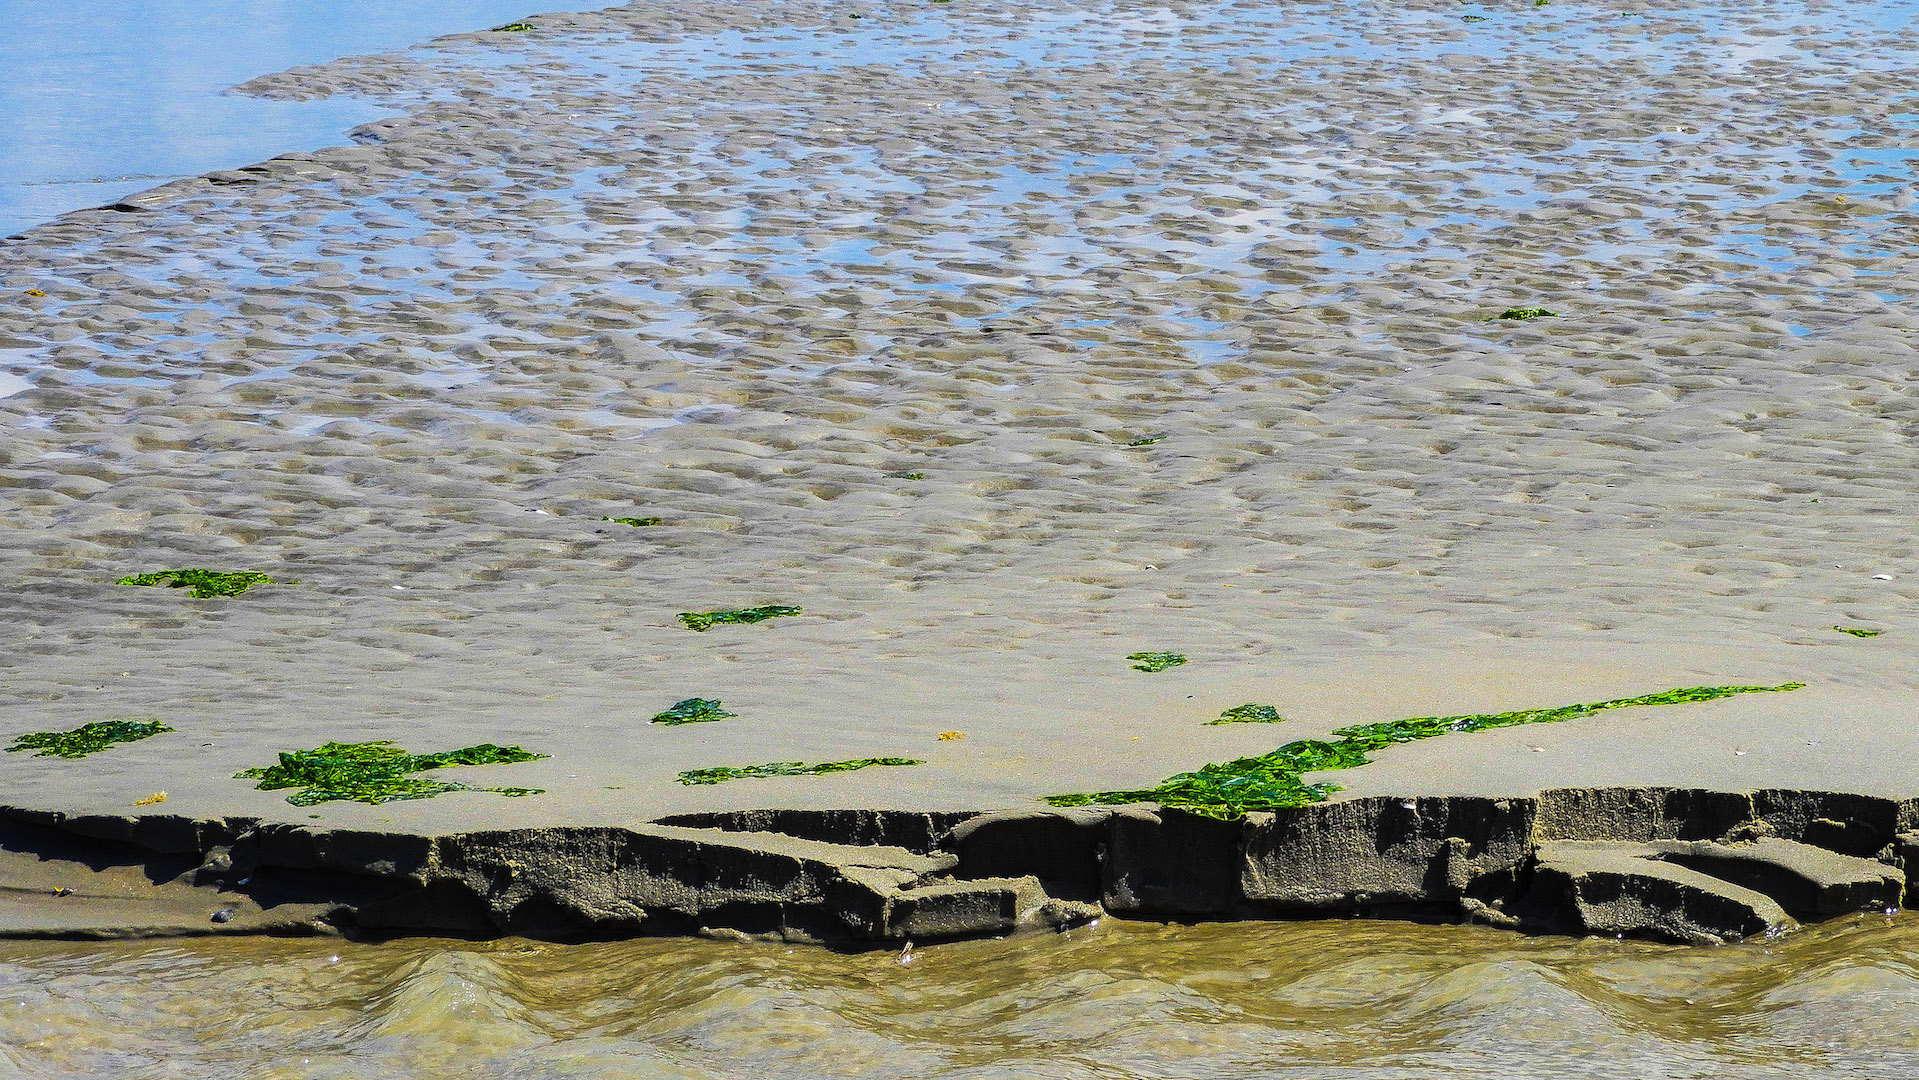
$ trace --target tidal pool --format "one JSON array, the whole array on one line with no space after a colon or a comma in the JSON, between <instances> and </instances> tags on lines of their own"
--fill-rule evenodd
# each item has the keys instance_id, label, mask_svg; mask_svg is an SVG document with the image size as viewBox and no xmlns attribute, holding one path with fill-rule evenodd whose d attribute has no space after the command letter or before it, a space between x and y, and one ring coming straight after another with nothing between
<instances>
[{"instance_id":1,"label":"tidal pool","mask_svg":"<svg viewBox=\"0 0 1919 1080\"><path fill-rule=\"evenodd\" d=\"M530 0L330 0L324 4L271 0L84 0L48 5L10 1L0 4L7 33L0 38L0 218L1 237L73 210L104 203L177 177L244 165L276 154L340 143L348 129L382 114L373 100L341 97L314 103L277 102L225 92L251 77L358 53L393 51L441 34L482 29L526 14ZM568 6L562 1L537 5L543 10Z\"/></svg>"}]
</instances>

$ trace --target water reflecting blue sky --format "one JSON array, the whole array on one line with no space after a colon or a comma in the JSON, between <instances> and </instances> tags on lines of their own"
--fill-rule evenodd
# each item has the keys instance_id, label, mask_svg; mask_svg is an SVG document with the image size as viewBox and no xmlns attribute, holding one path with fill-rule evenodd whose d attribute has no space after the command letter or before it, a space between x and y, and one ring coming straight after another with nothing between
<instances>
[{"instance_id":1,"label":"water reflecting blue sky","mask_svg":"<svg viewBox=\"0 0 1919 1080\"><path fill-rule=\"evenodd\" d=\"M369 100L339 99L305 103L272 102L226 93L227 88L258 75L348 55L395 50L443 34L494 26L538 10L600 6L538 0L17 0L0 0L0 173L0 237L75 209L101 204L180 176L248 164L276 154L341 143L347 129L381 114Z\"/></svg>"}]
</instances>

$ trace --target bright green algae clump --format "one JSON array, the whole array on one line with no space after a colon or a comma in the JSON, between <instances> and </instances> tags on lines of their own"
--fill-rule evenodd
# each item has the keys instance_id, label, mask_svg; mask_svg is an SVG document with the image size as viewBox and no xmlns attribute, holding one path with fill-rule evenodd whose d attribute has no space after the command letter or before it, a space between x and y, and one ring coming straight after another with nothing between
<instances>
[{"instance_id":1,"label":"bright green algae clump","mask_svg":"<svg viewBox=\"0 0 1919 1080\"><path fill-rule=\"evenodd\" d=\"M1543 308L1510 308L1495 317L1499 320L1521 320L1545 317L1557 317L1557 313Z\"/></svg>"},{"instance_id":2,"label":"bright green algae clump","mask_svg":"<svg viewBox=\"0 0 1919 1080\"><path fill-rule=\"evenodd\" d=\"M225 572L194 568L157 571L119 579L116 584L134 586L157 586L163 584L172 588L192 588L191 596L195 598L210 598L241 595L255 584L274 584L266 573L254 571Z\"/></svg>"},{"instance_id":3,"label":"bright green algae clump","mask_svg":"<svg viewBox=\"0 0 1919 1080\"><path fill-rule=\"evenodd\" d=\"M668 709L653 716L650 722L658 724L675 725L687 723L710 722L735 717L739 714L724 710L721 700L715 699L692 698L677 702Z\"/></svg>"},{"instance_id":4,"label":"bright green algae clump","mask_svg":"<svg viewBox=\"0 0 1919 1080\"><path fill-rule=\"evenodd\" d=\"M133 742L175 729L156 720L119 719L92 723L65 732L36 732L19 736L14 745L5 748L9 753L32 749L37 750L36 757L54 756L71 759L82 758L116 743Z\"/></svg>"},{"instance_id":5,"label":"bright green algae clump","mask_svg":"<svg viewBox=\"0 0 1919 1080\"><path fill-rule=\"evenodd\" d=\"M1831 628L1841 633L1860 638L1869 638L1879 636L1883 631L1864 628L1835 625Z\"/></svg>"},{"instance_id":6,"label":"bright green algae clump","mask_svg":"<svg viewBox=\"0 0 1919 1080\"><path fill-rule=\"evenodd\" d=\"M385 740L353 744L332 742L311 750L280 753L278 764L241 771L235 777L259 780L258 790L303 788L286 800L295 806L307 806L329 801L346 800L375 804L388 801L429 798L453 790L489 791L512 797L544 793L542 788L479 788L452 782L414 778L407 774L451 766L515 763L546 758L517 747L482 744L450 751L415 756Z\"/></svg>"},{"instance_id":7,"label":"bright green algae clump","mask_svg":"<svg viewBox=\"0 0 1919 1080\"><path fill-rule=\"evenodd\" d=\"M816 775L856 770L872 766L910 766L923 764L922 760L898 758L867 758L823 763L808 766L800 762L781 762L741 767L719 767L686 771L678 774L678 781L684 785L709 785L736 779L787 776Z\"/></svg>"},{"instance_id":8,"label":"bright green algae clump","mask_svg":"<svg viewBox=\"0 0 1919 1080\"><path fill-rule=\"evenodd\" d=\"M1159 672L1171 667L1182 665L1188 662L1187 658L1182 654L1166 652L1140 652L1128 655L1126 659L1136 662L1131 666L1136 670L1151 672Z\"/></svg>"},{"instance_id":9,"label":"bright green algae clump","mask_svg":"<svg viewBox=\"0 0 1919 1080\"><path fill-rule=\"evenodd\" d=\"M725 624L746 624L757 623L774 617L797 616L803 612L798 606L769 605L754 608L700 613L681 612L676 616L687 628L697 632L706 632L712 625Z\"/></svg>"},{"instance_id":10,"label":"bright green algae clump","mask_svg":"<svg viewBox=\"0 0 1919 1080\"><path fill-rule=\"evenodd\" d=\"M656 517L617 517L603 516L600 520L636 527L658 526L663 524L663 519Z\"/></svg>"},{"instance_id":11,"label":"bright green algae clump","mask_svg":"<svg viewBox=\"0 0 1919 1080\"><path fill-rule=\"evenodd\" d=\"M1230 723L1282 723L1284 719L1273 706L1249 703L1233 707L1223 711L1218 719L1209 721L1209 726Z\"/></svg>"},{"instance_id":12,"label":"bright green algae clump","mask_svg":"<svg viewBox=\"0 0 1919 1080\"><path fill-rule=\"evenodd\" d=\"M1176 775L1149 789L1049 796L1045 802L1057 806L1151 802L1181 807L1206 816L1231 819L1249 811L1293 808L1320 801L1339 788L1330 784L1306 784L1300 777L1305 772L1349 768L1369 763L1368 753L1390 745L1453 733L1570 720L1617 708L1707 701L1746 693L1790 691L1805 684L1787 683L1776 686L1738 686L1681 688L1641 697L1503 713L1415 718L1335 729L1338 740L1303 740L1290 743L1264 755L1204 766L1195 771Z\"/></svg>"}]
</instances>

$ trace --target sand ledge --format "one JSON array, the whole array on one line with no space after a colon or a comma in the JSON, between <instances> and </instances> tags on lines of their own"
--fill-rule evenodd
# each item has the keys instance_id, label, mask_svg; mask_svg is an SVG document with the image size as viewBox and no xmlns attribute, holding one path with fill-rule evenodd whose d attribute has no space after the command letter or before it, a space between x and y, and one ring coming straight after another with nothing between
<instances>
[{"instance_id":1,"label":"sand ledge","mask_svg":"<svg viewBox=\"0 0 1919 1080\"><path fill-rule=\"evenodd\" d=\"M987 935L1072 925L1104 915L1188 920L1331 915L1483 922L1536 932L1606 933L1685 943L1716 943L1790 931L1798 921L1900 905L1919 852L1919 801L1779 789L1740 793L1649 787L1547 790L1534 797L1368 797L1220 821L1168 807L1138 806L961 813L770 810L691 815L625 828L567 826L433 836L171 815L89 815L0 807L0 858L38 864L38 875L11 874L15 895L0 911L0 935L15 937L125 937L244 933L515 935L557 940L666 934L757 937L856 946Z\"/></svg>"},{"instance_id":2,"label":"sand ledge","mask_svg":"<svg viewBox=\"0 0 1919 1080\"><path fill-rule=\"evenodd\" d=\"M1062 28L1044 6L991 3L848 22L834 6L641 5L418 55L345 61L249 84L278 97L372 90L404 112L335 147L167 185L19 237L0 346L31 388L3 399L13 731L152 713L180 737L74 768L13 754L0 772L19 819L18 933L750 933L856 941L996 932L1103 911L1161 917L1391 912L1704 940L1783 927L1790 903L1675 861L1664 839L1709 841L1720 871L1762 840L1811 845L1757 861L1802 894L1875 902L1912 821L1911 622L1911 331L1909 246L1896 242L1919 192L1858 151L1884 148L1904 43L1822 17L1784 58L1751 65L1752 32L1791 24L1793 4L1744 9L1700 38L1685 11L1593 23L1550 8L1468 27L1452 5L1199 10L1179 35L1137 32L1150 4ZM1356 799L1230 825L1155 811L973 815L1057 792L1139 787L1184 766L1270 750L1270 732L1207 723L1239 703L1272 703L1306 739L1355 723L1597 701L1690 684L1785 681L1814 684L1787 703L1746 701L1425 744L1334 780ZM328 829L232 779L288 750L329 741L397 740L418 751L509 741L548 755L511 775L551 799L452 798L391 809L334 803ZM754 790L680 785L677 775L720 762L923 756L928 765ZM164 566L258 567L306 584L210 603L110 583ZM688 634L673 612L771 603L808 614L724 636ZM647 731L644 717L692 694L726 699L738 723ZM1122 659L1141 650L1190 654L1191 665L1143 676ZM1667 793L1560 809L1546 791ZM165 790L176 816L128 818L119 809ZM731 815L735 797L816 809ZM1561 315L1507 323L1499 310L1537 305Z\"/></svg>"}]
</instances>

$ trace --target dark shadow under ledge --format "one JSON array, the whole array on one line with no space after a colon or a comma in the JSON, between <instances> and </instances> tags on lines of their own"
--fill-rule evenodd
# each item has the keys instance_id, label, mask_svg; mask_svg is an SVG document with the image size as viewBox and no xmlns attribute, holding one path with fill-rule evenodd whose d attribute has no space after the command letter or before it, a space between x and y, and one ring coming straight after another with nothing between
<instances>
[{"instance_id":1,"label":"dark shadow under ledge","mask_svg":"<svg viewBox=\"0 0 1919 1080\"><path fill-rule=\"evenodd\" d=\"M1919 802L1794 789L1734 793L1678 788L1553 789L1530 797L1360 798L1222 820L1155 806L1020 809L974 814L876 810L759 810L678 816L624 828L565 826L433 836L171 815L77 815L0 807L0 937L104 938L229 933L337 933L367 938L414 934L587 939L659 934L766 937L858 947L1063 927L1101 916L1186 920L1348 916L1480 922L1532 932L1621 935L1684 943L1716 943L1790 931L1799 921L1901 906L1909 867L1919 864Z\"/></svg>"}]
</instances>

